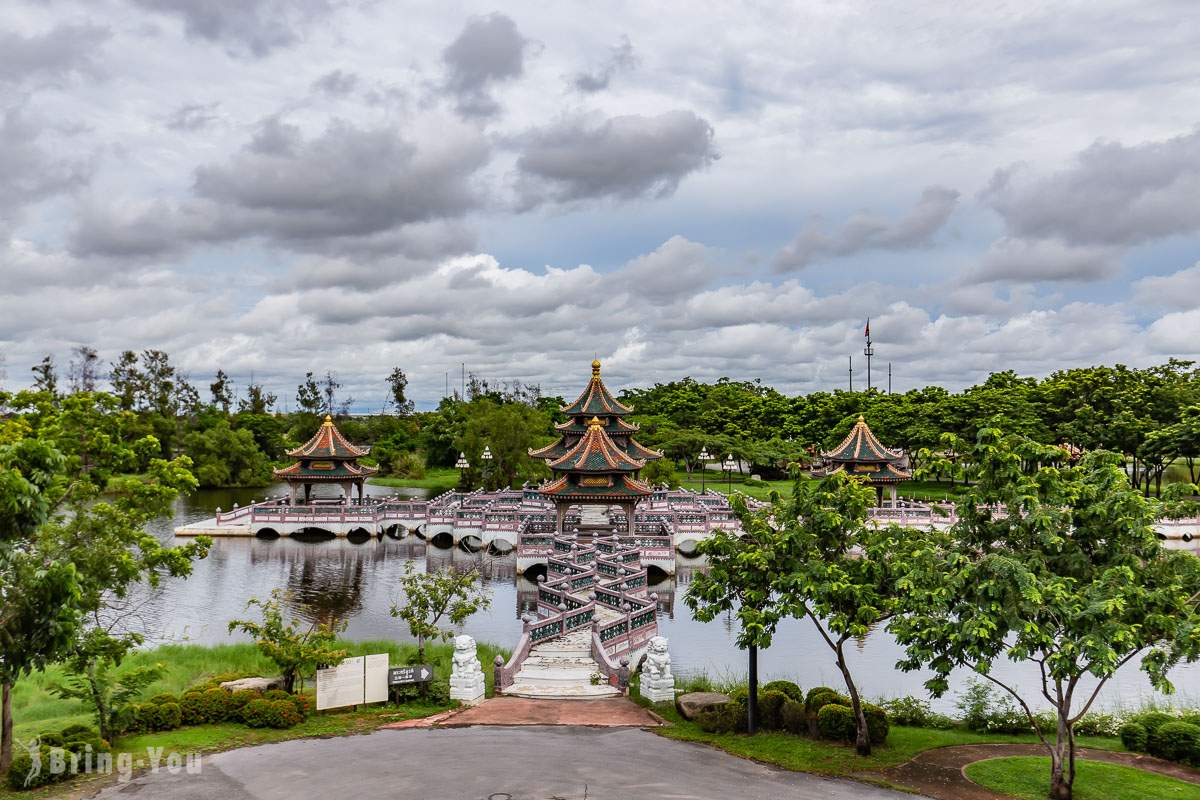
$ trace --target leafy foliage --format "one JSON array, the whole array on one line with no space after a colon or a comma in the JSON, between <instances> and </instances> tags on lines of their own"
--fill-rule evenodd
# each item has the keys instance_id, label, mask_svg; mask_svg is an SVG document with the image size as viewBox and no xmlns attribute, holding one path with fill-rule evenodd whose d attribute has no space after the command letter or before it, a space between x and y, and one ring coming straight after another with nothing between
<instances>
[{"instance_id":1,"label":"leafy foliage","mask_svg":"<svg viewBox=\"0 0 1200 800\"><path fill-rule=\"evenodd\" d=\"M290 599L290 594L277 588L271 591L271 599L264 601L252 597L246 607L258 606L263 621L236 620L229 622L229 632L239 630L253 637L260 651L277 664L284 679L286 692L293 692L296 680L315 671L318 665L337 665L348 655L346 650L335 647L338 635L345 630L346 622L335 622L331 625L314 621L307 625L299 619L293 617L285 623L283 609Z\"/></svg>"},{"instance_id":2,"label":"leafy foliage","mask_svg":"<svg viewBox=\"0 0 1200 800\"><path fill-rule=\"evenodd\" d=\"M408 561L399 580L404 597L402 603L391 607L390 614L407 622L410 634L418 639L418 657L423 663L425 655L425 640L430 639L447 639L454 635L454 628L442 625L457 626L477 612L490 607L490 599L479 580L478 566L474 565L460 573L448 567L431 572L419 572L412 561Z\"/></svg>"}]
</instances>

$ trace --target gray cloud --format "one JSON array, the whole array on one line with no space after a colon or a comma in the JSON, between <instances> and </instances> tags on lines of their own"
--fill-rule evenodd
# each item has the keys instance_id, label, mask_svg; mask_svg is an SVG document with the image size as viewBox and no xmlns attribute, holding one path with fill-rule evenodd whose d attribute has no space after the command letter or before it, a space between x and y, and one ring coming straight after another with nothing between
<instances>
[{"instance_id":1,"label":"gray cloud","mask_svg":"<svg viewBox=\"0 0 1200 800\"><path fill-rule=\"evenodd\" d=\"M41 78L57 83L74 74L98 74L101 70L96 60L102 45L111 35L107 28L90 24L60 24L43 35L26 37L7 31L0 31L0 82L19 82Z\"/></svg>"},{"instance_id":2,"label":"gray cloud","mask_svg":"<svg viewBox=\"0 0 1200 800\"><path fill-rule=\"evenodd\" d=\"M862 213L847 220L839 231L829 234L824 232L821 217L814 217L793 241L775 254L772 261L775 271L789 272L801 269L816 261L847 256L869 249L903 249L928 246L932 243L932 237L945 223L956 206L959 195L957 191L937 186L930 186L924 190L918 202L909 214L895 223L877 215Z\"/></svg>"},{"instance_id":3,"label":"gray cloud","mask_svg":"<svg viewBox=\"0 0 1200 800\"><path fill-rule=\"evenodd\" d=\"M215 101L207 104L185 104L174 111L167 119L165 124L168 129L183 132L189 132L205 129L217 121L220 116L216 113L220 103Z\"/></svg>"},{"instance_id":4,"label":"gray cloud","mask_svg":"<svg viewBox=\"0 0 1200 800\"><path fill-rule=\"evenodd\" d=\"M1078 154L1069 168L1041 177L1028 177L1028 169L1020 165L997 171L981 196L1003 219L1010 234L1041 238L1058 237L1071 244L1134 245L1176 234L1191 233L1200 228L1200 130L1177 137L1128 147L1116 142L1098 141Z\"/></svg>"},{"instance_id":5,"label":"gray cloud","mask_svg":"<svg viewBox=\"0 0 1200 800\"><path fill-rule=\"evenodd\" d=\"M1192 266L1169 275L1144 277L1133 284L1133 302L1140 305L1159 308L1195 309L1200 306L1200 261Z\"/></svg>"},{"instance_id":6,"label":"gray cloud","mask_svg":"<svg viewBox=\"0 0 1200 800\"><path fill-rule=\"evenodd\" d=\"M194 198L175 207L161 200L126 209L114 200L87 202L81 207L71 249L78 254L147 255L170 252L191 243L216 242L255 237L302 250L334 253L365 246L381 235L383 248L397 244L385 235L413 224L458 217L479 205L480 199L471 177L487 160L488 148L477 132L446 125L437 130L438 141L411 142L389 127L364 128L337 120L320 135L307 140L298 128L273 117L264 121L247 146L223 163L200 166L195 170Z\"/></svg>"},{"instance_id":7,"label":"gray cloud","mask_svg":"<svg viewBox=\"0 0 1200 800\"><path fill-rule=\"evenodd\" d=\"M692 242L680 236L673 236L655 251L632 260L614 275L614 283L635 288L637 292L659 300L691 296L706 287L717 271L711 261L711 250L706 246Z\"/></svg>"},{"instance_id":8,"label":"gray cloud","mask_svg":"<svg viewBox=\"0 0 1200 800\"><path fill-rule=\"evenodd\" d=\"M355 73L343 71L339 69L327 73L313 82L312 89L330 96L344 96L349 94L357 87L358 77Z\"/></svg>"},{"instance_id":9,"label":"gray cloud","mask_svg":"<svg viewBox=\"0 0 1200 800\"><path fill-rule=\"evenodd\" d=\"M513 20L499 12L470 19L458 37L443 52L443 61L447 70L447 88L457 97L457 110L465 116L484 117L496 114L500 108L490 95L491 87L500 82L520 77L524 70L524 54L530 42L520 34Z\"/></svg>"},{"instance_id":10,"label":"gray cloud","mask_svg":"<svg viewBox=\"0 0 1200 800\"><path fill-rule=\"evenodd\" d=\"M129 0L140 7L180 18L189 37L220 43L232 56L262 58L279 48L292 45L316 22L329 16L344 3L337 0Z\"/></svg>"},{"instance_id":11,"label":"gray cloud","mask_svg":"<svg viewBox=\"0 0 1200 800\"><path fill-rule=\"evenodd\" d=\"M57 194L73 190L86 185L92 176L93 164L89 161L53 157L42 140L43 128L19 107L6 110L0 118L0 239L22 219L26 206Z\"/></svg>"},{"instance_id":12,"label":"gray cloud","mask_svg":"<svg viewBox=\"0 0 1200 800\"><path fill-rule=\"evenodd\" d=\"M1109 247L1072 246L1056 239L1028 240L1003 236L993 244L977 265L962 276L962 281L983 283L1008 281L1027 282L1094 282L1110 278L1121 272L1120 249Z\"/></svg>"},{"instance_id":13,"label":"gray cloud","mask_svg":"<svg viewBox=\"0 0 1200 800\"><path fill-rule=\"evenodd\" d=\"M690 111L676 110L656 116L576 117L532 132L517 162L521 207L527 209L548 201L567 202L608 197L625 200L640 197L664 197L673 193L681 180L691 173L708 166L718 157L713 147L713 129L709 122Z\"/></svg>"},{"instance_id":14,"label":"gray cloud","mask_svg":"<svg viewBox=\"0 0 1200 800\"><path fill-rule=\"evenodd\" d=\"M594 93L606 89L618 72L636 67L638 60L628 36L622 36L620 43L612 48L607 58L597 67L591 71L576 73L571 79L571 83L574 88L585 93Z\"/></svg>"}]
</instances>

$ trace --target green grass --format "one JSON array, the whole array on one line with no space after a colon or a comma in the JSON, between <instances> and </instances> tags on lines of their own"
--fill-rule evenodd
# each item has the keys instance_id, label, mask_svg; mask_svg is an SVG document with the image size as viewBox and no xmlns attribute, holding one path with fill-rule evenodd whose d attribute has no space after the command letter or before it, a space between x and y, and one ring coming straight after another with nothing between
<instances>
[{"instance_id":1,"label":"green grass","mask_svg":"<svg viewBox=\"0 0 1200 800\"><path fill-rule=\"evenodd\" d=\"M161 692L179 693L186 688L223 673L252 672L268 676L277 674L276 667L249 642L216 646L186 645L166 645L133 654L116 670L118 674L140 665L161 663L167 666L167 673L143 692L144 699ZM50 683L65 681L66 676L61 667L51 666L44 671L22 678L13 687L14 735L26 740L43 731L56 731L72 723L95 724L91 713L81 702L58 699L50 690ZM416 651L415 645L383 640L368 640L342 643L354 655L388 652L391 664L405 664ZM433 665L437 678L448 678L451 670L452 643L427 645L427 660ZM497 653L507 656L508 652L489 644L479 643L478 650L490 695L493 670L488 668Z\"/></svg>"},{"instance_id":2,"label":"green grass","mask_svg":"<svg viewBox=\"0 0 1200 800\"><path fill-rule=\"evenodd\" d=\"M377 477L369 479L368 483L376 485L391 487L402 487L444 490L454 488L458 484L460 477L460 471L454 468L447 468L431 467L426 469L425 478Z\"/></svg>"},{"instance_id":3,"label":"green grass","mask_svg":"<svg viewBox=\"0 0 1200 800\"><path fill-rule=\"evenodd\" d=\"M1131 767L1092 761L1077 761L1073 793L1074 800L1158 800L1166 798L1181 800L1200 800L1200 786ZM974 782L1016 798L1040 800L1048 796L1050 781L1050 759L1046 757L1009 757L976 762L965 767L965 774Z\"/></svg>"},{"instance_id":4,"label":"green grass","mask_svg":"<svg viewBox=\"0 0 1200 800\"><path fill-rule=\"evenodd\" d=\"M777 765L790 770L830 776L842 776L861 771L880 770L902 764L921 752L944 746L987 743L1039 743L1034 735L979 734L962 729L940 730L894 726L883 746L873 746L871 757L858 757L852 746L777 732L761 732L752 737L742 734L719 734L707 733L685 720L671 704L650 704L631 690L631 698L674 724L669 727L657 728L654 732L667 738L708 744L734 755ZM1077 746L1119 751L1124 749L1118 738L1077 737Z\"/></svg>"}]
</instances>

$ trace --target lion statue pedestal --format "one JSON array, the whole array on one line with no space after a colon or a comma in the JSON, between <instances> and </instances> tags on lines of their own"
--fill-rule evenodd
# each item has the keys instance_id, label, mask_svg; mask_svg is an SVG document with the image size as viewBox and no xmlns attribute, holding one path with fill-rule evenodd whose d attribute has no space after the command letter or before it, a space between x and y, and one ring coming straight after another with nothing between
<instances>
[{"instance_id":1,"label":"lion statue pedestal","mask_svg":"<svg viewBox=\"0 0 1200 800\"><path fill-rule=\"evenodd\" d=\"M450 679L450 698L469 704L479 703L485 696L485 677L476 653L476 644L473 638L467 635L460 635L454 639L455 650L453 655L452 672Z\"/></svg>"},{"instance_id":2,"label":"lion statue pedestal","mask_svg":"<svg viewBox=\"0 0 1200 800\"><path fill-rule=\"evenodd\" d=\"M643 697L652 702L675 702L674 681L670 666L670 658L668 650L668 640L661 636L655 636L650 640L645 660L642 667L640 683L640 692Z\"/></svg>"}]
</instances>

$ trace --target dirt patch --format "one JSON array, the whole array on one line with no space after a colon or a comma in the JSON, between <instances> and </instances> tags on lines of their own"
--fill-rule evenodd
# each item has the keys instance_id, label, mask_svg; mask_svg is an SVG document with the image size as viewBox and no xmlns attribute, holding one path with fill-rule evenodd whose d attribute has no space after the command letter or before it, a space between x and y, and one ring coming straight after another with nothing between
<instances>
[{"instance_id":1,"label":"dirt patch","mask_svg":"<svg viewBox=\"0 0 1200 800\"><path fill-rule=\"evenodd\" d=\"M904 764L884 770L858 773L855 777L886 782L914 789L925 795L942 800L1011 800L1007 796L970 781L964 773L964 767L977 761L996 758L1022 756L1047 756L1047 750L1040 745L1024 744L980 744L939 748L923 752ZM1092 760L1128 766L1164 775L1200 785L1200 770L1140 754L1090 749L1077 749L1076 760Z\"/></svg>"}]
</instances>

